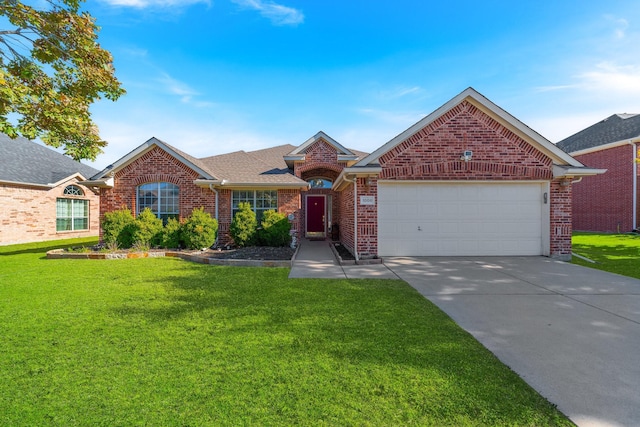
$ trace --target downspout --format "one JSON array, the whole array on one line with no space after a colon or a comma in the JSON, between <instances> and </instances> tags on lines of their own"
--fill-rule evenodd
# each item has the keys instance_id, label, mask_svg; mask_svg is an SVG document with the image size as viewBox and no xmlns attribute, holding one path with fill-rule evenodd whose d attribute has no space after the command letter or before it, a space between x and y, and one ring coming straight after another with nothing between
<instances>
[{"instance_id":1,"label":"downspout","mask_svg":"<svg viewBox=\"0 0 640 427\"><path fill-rule=\"evenodd\" d=\"M219 196L218 192L215 188L214 190L213 184L209 184L209 188L215 195L215 218L219 225L218 212L218 204ZM213 246L217 246L219 233L216 233L216 239Z\"/></svg>"},{"instance_id":2,"label":"downspout","mask_svg":"<svg viewBox=\"0 0 640 427\"><path fill-rule=\"evenodd\" d=\"M633 230L637 230L637 165L638 161L637 159L636 144L630 139L629 144L633 147L633 191L632 220Z\"/></svg>"},{"instance_id":3,"label":"downspout","mask_svg":"<svg viewBox=\"0 0 640 427\"><path fill-rule=\"evenodd\" d=\"M357 240L358 232L357 234L358 227L357 212L358 214L357 207L357 175L350 181L345 175L345 181L350 182L354 184L354 255L356 263L359 261L358 248L358 238Z\"/></svg>"}]
</instances>

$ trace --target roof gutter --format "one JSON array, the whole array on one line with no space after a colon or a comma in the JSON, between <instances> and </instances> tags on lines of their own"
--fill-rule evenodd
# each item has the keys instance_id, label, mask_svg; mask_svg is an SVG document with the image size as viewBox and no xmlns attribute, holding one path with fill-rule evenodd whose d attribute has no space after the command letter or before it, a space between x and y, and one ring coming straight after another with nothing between
<instances>
[{"instance_id":1,"label":"roof gutter","mask_svg":"<svg viewBox=\"0 0 640 427\"><path fill-rule=\"evenodd\" d=\"M55 186L51 184L40 184L24 182L0 180L0 184L16 185L33 187L42 188L52 188Z\"/></svg>"},{"instance_id":2,"label":"roof gutter","mask_svg":"<svg viewBox=\"0 0 640 427\"><path fill-rule=\"evenodd\" d=\"M113 188L114 186L114 179L112 176L107 178L94 180L89 180L79 181L78 183L86 187L91 188Z\"/></svg>"},{"instance_id":3,"label":"roof gutter","mask_svg":"<svg viewBox=\"0 0 640 427\"><path fill-rule=\"evenodd\" d=\"M198 186L212 188L212 186L219 189L223 187L230 189L251 189L260 188L283 189L297 188L304 189L309 189L309 184L305 182L295 183L268 183L260 182L262 183L240 182L231 182L225 179L221 180L194 179L194 184Z\"/></svg>"}]
</instances>

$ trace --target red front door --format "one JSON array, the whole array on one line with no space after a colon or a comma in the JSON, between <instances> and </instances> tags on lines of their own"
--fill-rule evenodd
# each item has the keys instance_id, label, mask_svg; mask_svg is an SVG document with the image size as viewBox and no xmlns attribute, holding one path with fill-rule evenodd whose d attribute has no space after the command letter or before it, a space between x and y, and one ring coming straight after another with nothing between
<instances>
[{"instance_id":1,"label":"red front door","mask_svg":"<svg viewBox=\"0 0 640 427\"><path fill-rule=\"evenodd\" d=\"M306 196L306 234L313 236L325 236L325 196Z\"/></svg>"}]
</instances>

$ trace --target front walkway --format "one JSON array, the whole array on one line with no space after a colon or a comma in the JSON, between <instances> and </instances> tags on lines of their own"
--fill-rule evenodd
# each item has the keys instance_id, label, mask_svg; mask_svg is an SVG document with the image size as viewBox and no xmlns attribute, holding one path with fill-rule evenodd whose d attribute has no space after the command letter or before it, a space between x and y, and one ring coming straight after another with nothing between
<instances>
[{"instance_id":1,"label":"front walkway","mask_svg":"<svg viewBox=\"0 0 640 427\"><path fill-rule=\"evenodd\" d=\"M312 241L304 239L300 241L300 247L292 264L289 278L319 278L342 279L356 279L361 278L374 279L400 279L396 275L383 264L341 266L337 261L328 241Z\"/></svg>"}]
</instances>

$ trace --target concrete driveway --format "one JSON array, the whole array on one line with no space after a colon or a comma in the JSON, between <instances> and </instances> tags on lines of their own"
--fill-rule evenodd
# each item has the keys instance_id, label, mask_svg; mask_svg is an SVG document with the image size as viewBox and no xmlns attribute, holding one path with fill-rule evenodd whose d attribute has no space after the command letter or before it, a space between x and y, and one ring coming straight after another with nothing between
<instances>
[{"instance_id":1,"label":"concrete driveway","mask_svg":"<svg viewBox=\"0 0 640 427\"><path fill-rule=\"evenodd\" d=\"M444 311L533 387L580 426L640 426L640 280L629 278L540 257L472 257L466 258L385 258L386 266Z\"/></svg>"}]
</instances>

